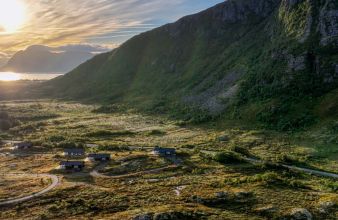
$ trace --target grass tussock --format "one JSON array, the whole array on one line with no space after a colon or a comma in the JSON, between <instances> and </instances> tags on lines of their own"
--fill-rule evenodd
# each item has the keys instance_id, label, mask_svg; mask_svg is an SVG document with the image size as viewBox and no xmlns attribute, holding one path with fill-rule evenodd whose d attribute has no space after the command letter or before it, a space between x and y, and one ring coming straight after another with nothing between
<instances>
[{"instance_id":1,"label":"grass tussock","mask_svg":"<svg viewBox=\"0 0 338 220\"><path fill-rule=\"evenodd\" d=\"M128 136L135 135L135 133L131 131L126 130L116 131L102 130L98 130L96 131L90 132L86 134L85 135L85 136L90 137L94 137L98 138L103 137L113 137L124 136Z\"/></svg>"}]
</instances>

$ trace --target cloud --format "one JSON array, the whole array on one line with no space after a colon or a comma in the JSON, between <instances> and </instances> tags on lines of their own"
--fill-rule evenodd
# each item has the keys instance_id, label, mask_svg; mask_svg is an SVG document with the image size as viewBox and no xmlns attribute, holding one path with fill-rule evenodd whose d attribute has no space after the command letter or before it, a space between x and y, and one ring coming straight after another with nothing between
<instances>
[{"instance_id":1,"label":"cloud","mask_svg":"<svg viewBox=\"0 0 338 220\"><path fill-rule=\"evenodd\" d=\"M6 64L10 57L11 56L5 53L1 52L0 53L0 67L1 67Z\"/></svg>"},{"instance_id":2,"label":"cloud","mask_svg":"<svg viewBox=\"0 0 338 220\"><path fill-rule=\"evenodd\" d=\"M9 55L3 52L0 52L0 58L7 58L11 55Z\"/></svg>"},{"instance_id":3,"label":"cloud","mask_svg":"<svg viewBox=\"0 0 338 220\"><path fill-rule=\"evenodd\" d=\"M25 25L15 33L9 34L0 30L0 50L10 54L34 44L47 45L54 47L58 47L63 45L86 44L93 44L112 45L114 47L135 35L159 26L165 23L174 21L182 16L199 11L210 6L223 1L223 0L151 0L47 0L21 0L26 4L28 13Z\"/></svg>"},{"instance_id":4,"label":"cloud","mask_svg":"<svg viewBox=\"0 0 338 220\"><path fill-rule=\"evenodd\" d=\"M100 53L107 52L113 49L111 47L103 45L85 44L68 44L70 45L66 45L57 47L51 47L43 45L32 45L26 48L26 50L43 51L47 51L56 53L65 52L82 52L95 54ZM4 53L0 53L0 58L1 56L1 54L6 54Z\"/></svg>"},{"instance_id":5,"label":"cloud","mask_svg":"<svg viewBox=\"0 0 338 220\"><path fill-rule=\"evenodd\" d=\"M98 53L107 52L111 50L113 48L110 46L104 45L86 44L71 44L67 45L54 48L55 50L64 51L77 51L93 53Z\"/></svg>"}]
</instances>

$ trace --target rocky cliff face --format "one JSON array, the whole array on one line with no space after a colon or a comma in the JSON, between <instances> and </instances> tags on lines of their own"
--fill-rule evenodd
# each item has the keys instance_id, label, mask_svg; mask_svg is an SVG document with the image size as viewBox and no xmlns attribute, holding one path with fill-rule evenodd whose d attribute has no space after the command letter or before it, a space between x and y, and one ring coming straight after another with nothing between
<instances>
[{"instance_id":1,"label":"rocky cliff face","mask_svg":"<svg viewBox=\"0 0 338 220\"><path fill-rule=\"evenodd\" d=\"M280 2L280 0L229 0L227 2L214 7L204 12L204 14L210 14L213 20L219 20L225 22L237 22L241 21L248 22L251 16L257 16L261 18L267 17L276 7Z\"/></svg>"},{"instance_id":2,"label":"rocky cliff face","mask_svg":"<svg viewBox=\"0 0 338 220\"><path fill-rule=\"evenodd\" d=\"M320 32L321 36L321 38L320 43L325 46L329 44L334 44L338 47L338 5L337 1L333 0L326 0L324 4L320 9L319 20L318 28Z\"/></svg>"},{"instance_id":3,"label":"rocky cliff face","mask_svg":"<svg viewBox=\"0 0 338 220\"><path fill-rule=\"evenodd\" d=\"M182 18L178 21L134 37L112 53L101 55L87 62L65 76L47 83L48 88L58 96L72 98L111 102L124 102L142 109L157 111L171 111L191 115L198 111L207 112L212 115L217 115L228 110L232 105L245 105L251 102L289 97L320 96L337 88L337 65L338 61L337 48L337 4L335 0L228 0L200 13Z\"/></svg>"}]
</instances>

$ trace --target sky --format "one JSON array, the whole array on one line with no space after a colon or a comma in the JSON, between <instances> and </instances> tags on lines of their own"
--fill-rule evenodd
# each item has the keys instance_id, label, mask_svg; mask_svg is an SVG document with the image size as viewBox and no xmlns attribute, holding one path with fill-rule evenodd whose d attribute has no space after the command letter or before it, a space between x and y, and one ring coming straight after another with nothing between
<instances>
[{"instance_id":1,"label":"sky","mask_svg":"<svg viewBox=\"0 0 338 220\"><path fill-rule=\"evenodd\" d=\"M116 47L128 39L137 34L174 21L185 15L193 14L224 1L225 0L0 0L0 63L4 62L16 52L24 49L31 45L44 45L53 47L57 47L71 45L78 47L89 45L94 46L105 47L109 49Z\"/></svg>"}]
</instances>

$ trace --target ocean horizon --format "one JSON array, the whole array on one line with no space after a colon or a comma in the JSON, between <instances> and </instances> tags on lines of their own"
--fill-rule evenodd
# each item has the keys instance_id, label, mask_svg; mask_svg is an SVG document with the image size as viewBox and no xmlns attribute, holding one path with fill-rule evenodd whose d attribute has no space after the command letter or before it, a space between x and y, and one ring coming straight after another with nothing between
<instances>
[{"instance_id":1,"label":"ocean horizon","mask_svg":"<svg viewBox=\"0 0 338 220\"><path fill-rule=\"evenodd\" d=\"M53 73L49 73L51 72L45 73L41 72L37 73L25 72L27 73L9 72L0 72L0 81L9 81L28 80L33 80L44 81L52 79L65 74L66 73L59 73L61 72Z\"/></svg>"}]
</instances>

